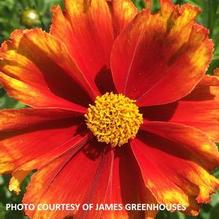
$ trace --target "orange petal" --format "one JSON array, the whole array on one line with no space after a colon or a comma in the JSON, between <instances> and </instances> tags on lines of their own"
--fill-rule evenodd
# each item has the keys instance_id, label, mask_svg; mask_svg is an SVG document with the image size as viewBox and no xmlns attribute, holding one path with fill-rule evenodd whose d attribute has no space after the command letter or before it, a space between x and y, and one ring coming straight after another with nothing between
<instances>
[{"instance_id":1,"label":"orange petal","mask_svg":"<svg viewBox=\"0 0 219 219\"><path fill-rule=\"evenodd\" d=\"M178 105L174 114L170 121L186 124L201 129L211 137L213 141L219 142L219 84L219 78L214 76L206 76L190 95L178 102Z\"/></svg>"},{"instance_id":2,"label":"orange petal","mask_svg":"<svg viewBox=\"0 0 219 219\"><path fill-rule=\"evenodd\" d=\"M1 134L0 141L0 173L5 173L10 172L16 169L25 163L36 159L41 158L41 156L51 152L50 157L52 157L57 149L62 145L74 137L78 132L78 125L80 124L81 120L75 117L75 114L70 111L56 110L44 110L23 109L21 110L4 110L0 112L0 130ZM48 158L43 160L46 162ZM27 169L28 172L31 169Z\"/></svg>"},{"instance_id":3,"label":"orange petal","mask_svg":"<svg viewBox=\"0 0 219 219\"><path fill-rule=\"evenodd\" d=\"M147 197L147 204L152 200L150 191L147 194L143 186L143 182L140 175L139 169L130 151L126 146L125 150L121 151L116 154L117 158L113 161L114 157L112 150L104 152L105 145L93 141L83 150L73 156L71 151L64 154L43 168L33 175L23 200L24 203L32 203L36 204L41 203L80 203L81 205L84 203L102 204L131 203L137 203ZM83 211L80 207L79 211L74 210L68 211L29 211L26 212L28 216L34 219L44 217L48 218L52 217L63 218L68 216L72 216L78 218L99 218L114 219L118 218L127 219L133 216L138 217L138 216L143 217L145 213L138 211L132 211L128 212L124 211ZM147 211L146 216L154 217L156 213ZM133 175L128 174L127 168L132 171ZM58 196L54 194L64 194Z\"/></svg>"},{"instance_id":4,"label":"orange petal","mask_svg":"<svg viewBox=\"0 0 219 219\"><path fill-rule=\"evenodd\" d=\"M119 93L124 93L133 99L137 99L137 103L141 106L156 105L173 102L187 95L199 82L203 77L206 70L211 60L213 48L212 41L208 39L208 31L203 27L195 23L195 18L200 10L196 7L188 4L179 7L172 4L168 1L162 1L161 5L161 9L157 14L152 14L147 10L140 13L127 27L118 37L115 41L112 51L111 64L114 82Z\"/></svg>"},{"instance_id":5,"label":"orange petal","mask_svg":"<svg viewBox=\"0 0 219 219\"><path fill-rule=\"evenodd\" d=\"M106 195L106 203L122 203L124 208L126 204L156 203L156 202L152 194L144 187L143 180L141 175L140 170L133 155L130 149L128 144L124 146L115 151L115 156L113 165L112 170L112 177L110 182L108 191ZM105 219L115 219L120 218L124 219L133 218L144 218L145 215L150 216L155 216L157 212L151 211L143 212L145 211L128 211L124 210L116 211L108 211L104 212L103 217Z\"/></svg>"},{"instance_id":6,"label":"orange petal","mask_svg":"<svg viewBox=\"0 0 219 219\"><path fill-rule=\"evenodd\" d=\"M63 155L70 151L72 156L78 152L89 140L91 136L88 134L84 135L77 135L69 139L69 140L47 152L42 154L23 164L22 164L12 172L12 176L10 180L9 186L9 190L12 191L16 192L18 195L21 190L20 189L20 185L25 177L33 170L37 170L41 169L54 160L57 159Z\"/></svg>"},{"instance_id":7,"label":"orange petal","mask_svg":"<svg viewBox=\"0 0 219 219\"><path fill-rule=\"evenodd\" d=\"M150 122L146 121L141 128L146 131L160 136L178 144L179 145L174 153L174 148L172 148L173 152L176 156L180 156L180 155L186 159L192 160L200 165L204 168L210 171L219 166L219 152L215 143L211 141L211 139L203 132L193 127L181 124L169 122ZM172 152L167 149L165 149L169 152ZM170 143L169 148L172 147Z\"/></svg>"},{"instance_id":8,"label":"orange petal","mask_svg":"<svg viewBox=\"0 0 219 219\"><path fill-rule=\"evenodd\" d=\"M112 6L112 15L114 27L114 32L116 36L120 33L122 32L122 31L128 24L137 14L137 9L131 0L118 0L116 1L112 1L111 8Z\"/></svg>"},{"instance_id":9,"label":"orange petal","mask_svg":"<svg viewBox=\"0 0 219 219\"><path fill-rule=\"evenodd\" d=\"M55 36L62 40L65 39L65 43L68 50L74 60L89 82L96 91L97 93L98 87L97 89L96 81L102 73L103 68L109 68L109 59L114 36L113 35L113 30L111 14L106 0L94 0L90 1L84 0L66 0L65 3L66 12L67 13L63 14L59 6L53 9L53 19L50 33Z\"/></svg>"},{"instance_id":10,"label":"orange petal","mask_svg":"<svg viewBox=\"0 0 219 219\"><path fill-rule=\"evenodd\" d=\"M71 150L48 165L33 175L23 200L24 203L32 203L36 204L41 203L80 203L81 205L84 203L98 203L104 202L105 197L105 193L109 183L110 172L112 164L112 153L104 153L104 147L99 148L96 150L94 146L89 146L73 156ZM60 210L55 211L26 211L27 215L32 218L62 218L73 215L79 218L91 218L86 215L97 213L93 216L100 214L101 211L88 212L84 211L82 216L78 216L83 212L74 210Z\"/></svg>"},{"instance_id":11,"label":"orange petal","mask_svg":"<svg viewBox=\"0 0 219 219\"><path fill-rule=\"evenodd\" d=\"M133 152L141 170L145 185L152 193L158 202L158 203L167 204L182 204L188 207L189 205L189 201L187 196L183 191L183 190L176 185L175 186L174 182L170 181L167 175L163 173L162 168L157 168L156 163L147 156L147 155L152 153L148 153L149 151L150 147L145 144L137 139L135 139L132 143L132 148ZM148 150L145 149L149 148Z\"/></svg>"},{"instance_id":12,"label":"orange petal","mask_svg":"<svg viewBox=\"0 0 219 219\"><path fill-rule=\"evenodd\" d=\"M9 191L17 193L16 194L16 195L20 195L18 194L22 191L21 190L20 186L24 179L31 171L20 171L15 175L17 176L12 176L9 183Z\"/></svg>"},{"instance_id":13,"label":"orange petal","mask_svg":"<svg viewBox=\"0 0 219 219\"><path fill-rule=\"evenodd\" d=\"M206 76L196 87L191 94L177 102L170 104L161 106L145 108L142 109L145 119L161 121L170 121L178 123L184 124L195 127L202 130L211 137L212 141L219 142L219 110L218 112L219 104L219 78L215 76Z\"/></svg>"},{"instance_id":14,"label":"orange petal","mask_svg":"<svg viewBox=\"0 0 219 219\"><path fill-rule=\"evenodd\" d=\"M206 203L210 201L210 196L219 186L219 180L208 173L208 170L219 165L219 153L216 148L216 147L210 140L206 138L205 134L201 134L198 130L196 132L190 127L177 124L160 122L148 122L143 125L144 132L140 133L139 138L134 140L132 143L132 148L141 170L145 184L153 194L159 203L177 203L185 205L187 208L186 212L194 216L198 214L199 208L199 203Z\"/></svg>"},{"instance_id":15,"label":"orange petal","mask_svg":"<svg viewBox=\"0 0 219 219\"><path fill-rule=\"evenodd\" d=\"M87 105L90 100L85 90L89 90L90 91L80 72L72 61L64 45L58 40L51 35L46 33L39 29L34 29L32 30L16 31L11 35L11 39L3 44L0 53L0 79L1 82L5 87L10 95L31 106L36 107L61 107L61 106L70 108L71 107L77 109L78 104L83 105ZM81 86L87 87L83 90ZM73 104L74 100L77 104Z\"/></svg>"}]
</instances>

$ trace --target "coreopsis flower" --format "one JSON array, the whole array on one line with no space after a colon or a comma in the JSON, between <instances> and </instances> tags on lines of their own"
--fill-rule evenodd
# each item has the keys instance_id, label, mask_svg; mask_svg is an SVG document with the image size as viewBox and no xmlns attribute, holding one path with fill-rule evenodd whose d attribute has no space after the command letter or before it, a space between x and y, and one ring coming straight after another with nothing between
<instances>
[{"instance_id":1,"label":"coreopsis flower","mask_svg":"<svg viewBox=\"0 0 219 219\"><path fill-rule=\"evenodd\" d=\"M209 202L210 196L219 186L219 181L210 172L219 165L219 155L215 142L219 142L219 77L205 75L213 54L213 43L208 37L208 30L194 21L200 9L187 3L181 6L175 5L169 0L160 0L161 9L153 14L148 10L138 11L130 0L117 0L113 1L99 0L66 0L64 13L59 6L53 8L53 17L50 32L46 33L40 29L17 30L12 33L10 39L2 44L0 54L0 80L9 95L26 104L28 108L16 110L1 110L0 115L0 173L12 173L9 189L19 193L19 186L25 176L35 170L23 199L23 203L86 203L101 204L132 203L177 204L186 206L185 214L198 215L200 204ZM135 218L154 218L157 212L151 211L126 210L105 211L61 210L36 211L27 210L26 214L31 218L37 219L84 218L90 219Z\"/></svg>"}]
</instances>

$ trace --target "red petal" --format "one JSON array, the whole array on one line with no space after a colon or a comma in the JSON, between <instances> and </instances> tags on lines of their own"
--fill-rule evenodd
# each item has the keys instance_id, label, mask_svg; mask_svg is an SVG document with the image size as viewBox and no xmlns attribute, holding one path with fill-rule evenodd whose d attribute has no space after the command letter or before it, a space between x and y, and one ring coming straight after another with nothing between
<instances>
[{"instance_id":1,"label":"red petal","mask_svg":"<svg viewBox=\"0 0 219 219\"><path fill-rule=\"evenodd\" d=\"M0 155L0 172L3 173L8 172L14 170L19 167L23 164L38 158L52 151L51 158L56 149L74 137L78 133L78 129L81 119L75 117L75 114L70 111L56 110L44 110L23 109L21 110L7 110L1 111L0 116L0 121L1 125L0 130L1 134L0 141L0 148L1 146Z\"/></svg>"},{"instance_id":2,"label":"red petal","mask_svg":"<svg viewBox=\"0 0 219 219\"><path fill-rule=\"evenodd\" d=\"M167 1L163 1L160 12L152 15L146 10L138 15L117 38L112 49L111 64L114 82L119 93L124 93L133 99L137 99L137 103L141 106L156 105L172 102L181 98L191 92L195 85L201 80L212 57L212 43L208 38L208 31L203 27L195 23L194 20L200 10L191 5L175 6Z\"/></svg>"},{"instance_id":3,"label":"red petal","mask_svg":"<svg viewBox=\"0 0 219 219\"><path fill-rule=\"evenodd\" d=\"M90 100L85 91L91 92L77 67L73 62L63 44L51 35L46 33L39 29L32 29L34 30L18 31L13 32L10 40L3 43L0 53L0 72L1 70L0 79L10 95L32 107L47 107L74 108L79 109L78 104L87 106ZM71 103L71 101L75 102L76 104ZM81 86L85 86L83 90Z\"/></svg>"},{"instance_id":4,"label":"red petal","mask_svg":"<svg viewBox=\"0 0 219 219\"><path fill-rule=\"evenodd\" d=\"M154 202L154 198L150 192L144 188L143 181L139 168L128 145L126 145L118 149L115 153L115 157L113 166L112 175L108 191L106 195L106 203L122 203L124 208L126 204L134 203L132 204L143 203L147 203ZM142 211L127 211L123 210L117 211L104 212L103 217L104 219L119 218L125 219L132 218L143 218L146 212ZM147 215L153 216L157 213L148 211Z\"/></svg>"},{"instance_id":5,"label":"red petal","mask_svg":"<svg viewBox=\"0 0 219 219\"><path fill-rule=\"evenodd\" d=\"M137 9L131 0L115 0L117 1L112 1L111 5L112 9L112 15L113 19L114 29L115 36L119 35L132 19L137 15L138 11Z\"/></svg>"},{"instance_id":6,"label":"red petal","mask_svg":"<svg viewBox=\"0 0 219 219\"><path fill-rule=\"evenodd\" d=\"M218 112L219 104L219 78L215 76L206 76L200 83L193 91L193 92L183 99L177 102L172 104L154 107L143 108L142 111L144 114L145 119L153 120L168 121L185 124L191 126L195 127L202 130L206 133L211 137L213 141L219 142L219 110Z\"/></svg>"},{"instance_id":7,"label":"red petal","mask_svg":"<svg viewBox=\"0 0 219 219\"><path fill-rule=\"evenodd\" d=\"M188 206L188 199L186 195L181 188L180 188L171 181L169 180L169 176L166 176L166 172L164 175L163 168L158 167L156 162L153 161L153 156L155 155L150 152L150 149L153 150L153 147L151 147L142 142L137 139L134 139L136 140L132 142L132 149L141 170L145 185L153 194L159 203L166 204L174 203L175 204L183 204L187 206Z\"/></svg>"},{"instance_id":8,"label":"red petal","mask_svg":"<svg viewBox=\"0 0 219 219\"><path fill-rule=\"evenodd\" d=\"M139 173L138 167L129 149L122 150L116 154L117 158L116 157L113 163L113 151L103 152L105 144L92 145L95 143L91 143L90 146L73 156L71 151L54 161L36 173L32 177L23 201L25 203L32 203L36 204L41 203L78 203L82 205L84 203L102 204L129 203L138 203L146 198L148 202L152 201L151 193L145 191L143 187L143 182ZM130 211L129 213L125 211L84 211L81 209L78 211L34 211L26 211L27 215L34 219L34 218L47 217L63 218L69 216L80 218L110 218L117 218L142 217L145 212L136 212ZM146 216L154 216L154 212L147 212ZM127 167L132 173L132 175L128 174ZM60 194L58 196L53 194Z\"/></svg>"},{"instance_id":9,"label":"red petal","mask_svg":"<svg viewBox=\"0 0 219 219\"><path fill-rule=\"evenodd\" d=\"M135 139L132 143L132 148L141 170L144 180L146 186L153 194L159 203L179 203L187 206L187 213L194 215L197 215L198 211L198 203L209 202L210 194L214 192L219 186L219 181L208 173L205 168L211 169L219 164L219 154L212 142L207 139L205 135L190 128L175 124L158 122L149 122L144 124L143 128L149 132L142 132L138 139Z\"/></svg>"},{"instance_id":10,"label":"red petal","mask_svg":"<svg viewBox=\"0 0 219 219\"><path fill-rule=\"evenodd\" d=\"M50 33L55 36L62 40L65 39L65 43L71 55L91 85L95 88L96 92L98 90L96 86L96 80L99 74L102 74L102 69L109 68L109 58L114 37L113 32L112 21L110 11L107 2L104 0L95 0L91 1L79 0L66 0L65 3L66 12L64 16L59 6L53 9L54 14Z\"/></svg>"},{"instance_id":11,"label":"red petal","mask_svg":"<svg viewBox=\"0 0 219 219\"><path fill-rule=\"evenodd\" d=\"M50 164L34 174L28 187L23 202L26 203L80 203L81 205L84 203L99 203L104 202L106 189L107 189L112 165L112 153L108 152L104 154L104 147L98 148L91 145L73 156L70 151ZM92 218L89 216L94 214L94 218L102 212L96 211L96 215L92 212L80 211L66 211L27 211L26 213L32 218L39 218L43 217L50 218L62 218L74 215L79 218Z\"/></svg>"},{"instance_id":12,"label":"red petal","mask_svg":"<svg viewBox=\"0 0 219 219\"><path fill-rule=\"evenodd\" d=\"M181 156L185 158L193 161L197 163L207 169L211 170L219 166L219 153L216 144L210 140L208 136L203 132L195 128L188 126L176 123L166 122L144 122L142 129L153 134L160 136L173 142L177 143L177 149L172 148L169 152L170 147L171 149L171 145L170 143L168 149L162 149L171 153L171 152L177 156ZM172 144L173 148L175 146Z\"/></svg>"}]
</instances>

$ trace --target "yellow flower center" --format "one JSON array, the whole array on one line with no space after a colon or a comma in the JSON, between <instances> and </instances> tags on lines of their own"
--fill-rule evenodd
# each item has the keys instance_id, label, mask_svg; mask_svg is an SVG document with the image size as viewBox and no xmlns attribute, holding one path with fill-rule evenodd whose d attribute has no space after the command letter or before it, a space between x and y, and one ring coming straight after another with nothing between
<instances>
[{"instance_id":1,"label":"yellow flower center","mask_svg":"<svg viewBox=\"0 0 219 219\"><path fill-rule=\"evenodd\" d=\"M126 143L127 143L129 139L134 139L138 131L140 126L143 122L143 117L141 113L140 115L139 109L134 100L132 100L125 96L121 94L115 94L111 92L97 97L94 105L89 105L88 111L85 115L87 127L90 129L99 142L104 142L110 144L114 147L117 146L121 146Z\"/></svg>"}]
</instances>

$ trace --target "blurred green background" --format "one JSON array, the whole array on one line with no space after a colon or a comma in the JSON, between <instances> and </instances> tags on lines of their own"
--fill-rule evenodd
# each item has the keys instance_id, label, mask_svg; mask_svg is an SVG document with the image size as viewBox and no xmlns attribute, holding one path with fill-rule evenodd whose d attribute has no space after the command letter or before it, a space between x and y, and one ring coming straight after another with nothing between
<instances>
[{"instance_id":1,"label":"blurred green background","mask_svg":"<svg viewBox=\"0 0 219 219\"><path fill-rule=\"evenodd\" d=\"M62 0L0 0L0 43L9 37L10 32L18 28L31 28L37 26L41 27L46 30L48 30L51 16L50 11L51 6L54 5L59 4L63 6ZM208 73L211 74L216 67L219 67L219 0L172 0L177 4L181 4L188 2L195 4L201 7L203 12L198 18L198 22L201 23L209 29L211 38L214 40L215 46L215 51L213 60L209 68ZM22 186L22 193L18 196L8 191L8 185L10 176L0 176L0 219L22 219L26 218L21 211L5 211L5 203L20 203L27 184L29 180L28 176ZM213 194L211 203L202 207L201 214L197 217L191 217L178 213L160 212L157 217L157 219L190 219L194 218L201 219L219 219L219 192L214 195ZM0 109L7 108L22 108L24 105L8 97L5 92L0 86ZM140 10L144 7L143 0L132 0ZM153 10L156 11L159 7L158 0L154 0L155 4ZM219 170L214 173L219 179Z\"/></svg>"}]
</instances>

